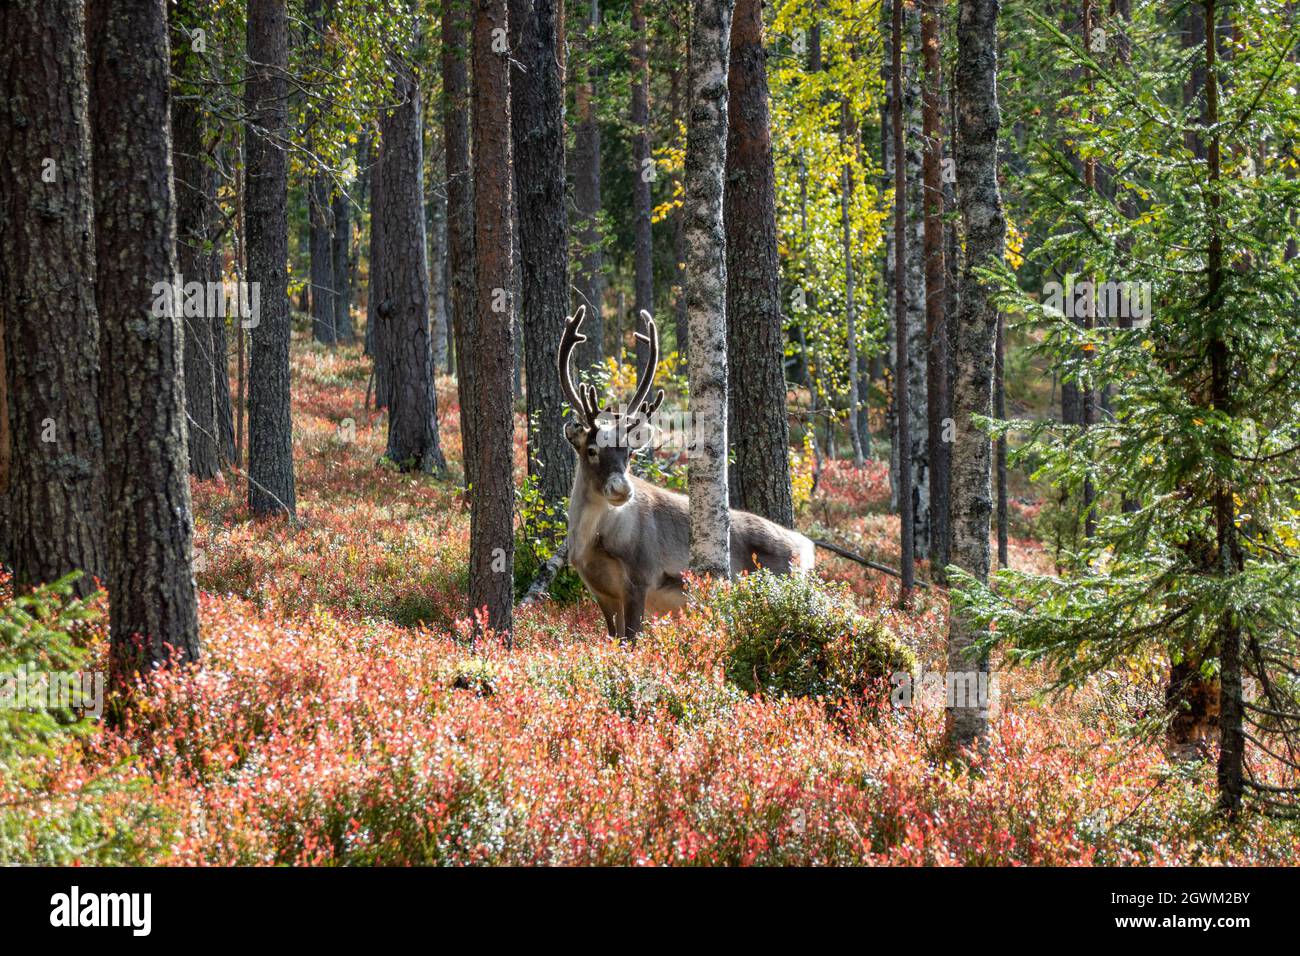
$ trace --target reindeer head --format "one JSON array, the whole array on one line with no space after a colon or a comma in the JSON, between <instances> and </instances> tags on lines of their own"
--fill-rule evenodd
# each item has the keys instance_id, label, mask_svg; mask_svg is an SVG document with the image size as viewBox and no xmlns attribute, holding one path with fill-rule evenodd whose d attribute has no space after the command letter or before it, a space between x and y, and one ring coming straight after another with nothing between
<instances>
[{"instance_id":1,"label":"reindeer head","mask_svg":"<svg viewBox=\"0 0 1300 956\"><path fill-rule=\"evenodd\" d=\"M656 323L646 311L641 312L649 334L637 333L637 338L649 344L648 362L624 414L598 406L595 387L584 383L574 386L570 365L571 354L575 346L588 338L579 331L585 316L585 306L580 306L575 315L567 319L558 355L561 382L569 402L579 419L566 423L565 435L577 452L580 478L591 493L602 496L615 508L624 504L633 496L633 485L627 473L632 453L648 444L651 432L650 419L663 400L665 394L660 389L652 402L648 398L658 363L658 341Z\"/></svg>"}]
</instances>

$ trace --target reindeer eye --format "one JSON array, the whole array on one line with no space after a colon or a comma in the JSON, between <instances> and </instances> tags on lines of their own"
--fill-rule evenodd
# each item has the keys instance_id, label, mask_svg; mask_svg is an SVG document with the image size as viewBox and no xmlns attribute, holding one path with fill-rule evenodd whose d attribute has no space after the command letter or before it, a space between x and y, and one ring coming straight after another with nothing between
<instances>
[{"instance_id":1,"label":"reindeer eye","mask_svg":"<svg viewBox=\"0 0 1300 956\"><path fill-rule=\"evenodd\" d=\"M594 463L598 461L599 457L599 450L593 447L589 447L587 450L587 454L590 461Z\"/></svg>"}]
</instances>

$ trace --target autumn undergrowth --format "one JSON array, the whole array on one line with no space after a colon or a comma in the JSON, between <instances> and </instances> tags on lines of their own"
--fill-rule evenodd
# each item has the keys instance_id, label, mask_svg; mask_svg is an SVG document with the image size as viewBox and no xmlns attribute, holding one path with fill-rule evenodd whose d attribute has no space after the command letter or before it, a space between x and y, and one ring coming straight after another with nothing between
<instances>
[{"instance_id":1,"label":"autumn undergrowth","mask_svg":"<svg viewBox=\"0 0 1300 956\"><path fill-rule=\"evenodd\" d=\"M473 641L465 613L469 516L459 482L455 384L438 382L440 428L452 472L445 480L401 473L382 463L385 420L365 407L365 363L356 349L322 350L300 339L294 349L295 440L299 509L298 520L250 521L239 477L193 485L204 657L200 666L152 675L117 728L90 721L41 730L41 746L7 757L0 772L0 863L222 864L955 864L1289 864L1300 849L1297 831L1253 816L1230 828L1214 816L1211 773L1205 768L1173 769L1156 743L1130 733L1149 701L1119 677L1064 697L1041 695L1050 677L1028 668L1003 675L988 748L968 762L951 762L942 751L943 711L924 699L905 707L891 703L887 667L942 664L946 603L941 591L923 592L910 613L893 610L893 584L853 564L821 555L820 577L795 595L756 581L741 594L698 582L684 614L652 623L634 649L609 640L590 600L541 602L519 611L513 651L492 639ZM894 561L884 464L827 463L801 517L882 561ZM59 616L57 594L42 624L105 665L103 596ZM808 651L786 653L798 637L779 601L816 607L825 599L849 622ZM840 665L874 641L875 680L857 680ZM1035 541L1016 541L1014 561L1040 561ZM789 658L799 664L788 680L773 675Z\"/></svg>"}]
</instances>

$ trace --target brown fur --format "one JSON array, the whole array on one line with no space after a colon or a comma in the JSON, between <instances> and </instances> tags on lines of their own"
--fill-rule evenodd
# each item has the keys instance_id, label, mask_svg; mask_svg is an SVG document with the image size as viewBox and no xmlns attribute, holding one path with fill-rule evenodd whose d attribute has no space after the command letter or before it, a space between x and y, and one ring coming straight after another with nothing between
<instances>
[{"instance_id":1,"label":"brown fur","mask_svg":"<svg viewBox=\"0 0 1300 956\"><path fill-rule=\"evenodd\" d=\"M685 605L681 574L689 567L689 504L686 496L660 488L627 473L632 449L615 445L611 433L570 424L567 435L578 454L578 468L570 504L569 523L569 560L602 608L610 635L634 641L645 613L664 614ZM812 545L804 536L748 512L731 510L731 573L764 569L783 574L812 567Z\"/></svg>"}]
</instances>

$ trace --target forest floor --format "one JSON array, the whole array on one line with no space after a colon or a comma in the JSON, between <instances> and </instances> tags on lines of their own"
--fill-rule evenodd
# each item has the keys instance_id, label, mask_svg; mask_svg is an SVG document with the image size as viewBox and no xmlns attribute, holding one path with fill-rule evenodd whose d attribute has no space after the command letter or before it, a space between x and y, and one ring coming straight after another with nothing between
<instances>
[{"instance_id":1,"label":"forest floor","mask_svg":"<svg viewBox=\"0 0 1300 956\"><path fill-rule=\"evenodd\" d=\"M1171 768L1159 746L1128 732L1160 700L1158 674L1119 673L1068 696L1043 694L1048 676L1029 668L1002 672L988 752L971 768L940 758L943 710L933 706L833 710L818 700L749 698L724 678L717 627L706 603L652 624L633 650L608 639L593 601L539 603L519 611L512 652L491 641L472 648L464 619L470 515L458 484L460 447L454 384L439 380L439 418L450 478L400 474L382 463L386 422L364 408L369 365L355 347L323 351L296 335L293 352L298 522L249 520L242 481L195 483L196 548L205 657L198 669L155 674L125 727L96 729L40 758L13 793L0 784L0 860L192 864L550 863L569 864L1124 864L1292 863L1300 849L1298 831L1256 817L1230 829L1214 817L1211 768ZM897 518L889 516L886 465L828 462L802 516L877 560L896 565ZM895 612L893 580L819 551L819 574L850 586L864 614L887 625L929 667L943 661L946 600L941 589L920 593L914 613ZM1035 505L1015 505L1012 563L1050 569L1049 550L1028 535Z\"/></svg>"}]
</instances>

